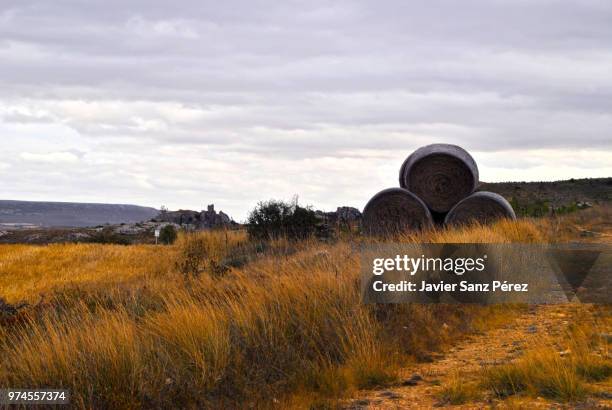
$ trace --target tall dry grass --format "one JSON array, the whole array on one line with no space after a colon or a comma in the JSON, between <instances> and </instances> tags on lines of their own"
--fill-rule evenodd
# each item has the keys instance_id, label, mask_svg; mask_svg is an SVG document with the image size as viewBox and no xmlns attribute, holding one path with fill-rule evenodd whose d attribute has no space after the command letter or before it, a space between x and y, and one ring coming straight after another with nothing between
<instances>
[{"instance_id":1,"label":"tall dry grass","mask_svg":"<svg viewBox=\"0 0 612 410\"><path fill-rule=\"evenodd\" d=\"M583 399L590 393L598 393L592 389L592 383L601 382L612 376L612 360L609 353L609 333L612 328L612 321L608 306L596 308L595 316L586 308L581 309L562 337L560 344L541 343L530 347L517 361L483 370L483 386L489 389L496 395L503 398L517 394L526 393L534 397L541 396L560 401L578 401Z\"/></svg>"},{"instance_id":2,"label":"tall dry grass","mask_svg":"<svg viewBox=\"0 0 612 410\"><path fill-rule=\"evenodd\" d=\"M545 243L559 239L557 235L546 234L542 228L542 220L521 219L517 221L507 220L501 220L492 225L486 225L475 223L465 226L437 228L422 232L402 235L399 239L403 242L428 243Z\"/></svg>"},{"instance_id":3,"label":"tall dry grass","mask_svg":"<svg viewBox=\"0 0 612 410\"><path fill-rule=\"evenodd\" d=\"M25 387L62 387L71 389L75 408L211 407L277 407L289 402L304 407L309 401L336 397L354 389L389 383L395 378L397 368L411 360L424 358L468 333L510 318L511 307L494 307L430 305L367 306L359 302L359 256L353 243L344 240L331 245L310 241L295 243L281 240L267 244L250 244L241 233L211 232L182 237L175 246L52 245L43 247L25 246L0 246L0 296L12 302L23 300L35 302L44 294L44 301L19 314L18 320L0 322L0 386ZM532 221L521 221L453 230L434 231L402 238L407 241L434 242L534 242L547 240ZM185 259L196 268L183 270Z\"/></svg>"},{"instance_id":4,"label":"tall dry grass","mask_svg":"<svg viewBox=\"0 0 612 410\"><path fill-rule=\"evenodd\" d=\"M42 295L53 291L81 286L102 288L115 283L133 281L146 281L149 277L163 275L172 268L174 250L169 248L165 249L148 245L134 246L83 244L56 244L45 246L21 245L0 245L0 296L11 302L22 300L35 303Z\"/></svg>"}]
</instances>

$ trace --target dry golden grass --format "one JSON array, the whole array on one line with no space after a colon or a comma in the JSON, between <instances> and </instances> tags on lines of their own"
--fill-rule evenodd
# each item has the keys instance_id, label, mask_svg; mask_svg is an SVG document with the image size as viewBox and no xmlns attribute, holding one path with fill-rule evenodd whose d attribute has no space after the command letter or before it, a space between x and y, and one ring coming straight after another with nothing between
<instances>
[{"instance_id":1,"label":"dry golden grass","mask_svg":"<svg viewBox=\"0 0 612 410\"><path fill-rule=\"evenodd\" d=\"M21 313L15 321L0 323L0 386L25 387L64 387L72 390L73 404L78 408L221 407L273 407L282 403L303 407L328 397L337 397L353 390L388 383L395 379L398 366L450 344L460 335L510 318L509 307L387 305L370 307L359 302L359 254L348 240L329 245L310 241L296 244L281 240L266 245L249 243L241 232L210 232L182 237L174 246L55 245L47 246L0 246L0 296L13 303L22 300L35 302L44 294L44 301ZM537 242L548 239L531 220L453 230L433 231L401 238L406 241L433 242ZM186 260L195 269L183 269Z\"/></svg>"},{"instance_id":2,"label":"dry golden grass","mask_svg":"<svg viewBox=\"0 0 612 410\"><path fill-rule=\"evenodd\" d=\"M369 373L368 361L381 356L381 347L376 342L377 326L367 309L359 309L357 274L349 267L348 246L329 252L330 260L320 261L314 249L295 254L289 259L271 257L254 264L252 271L236 271L219 278L204 275L199 279L185 278L178 272L169 271L165 276L145 275L136 283L131 276L100 284L102 289L90 289L76 293L63 288L59 291L79 298L77 302L55 295L49 310L29 319L21 326L8 329L0 342L0 351L4 359L0 367L0 384L9 386L64 386L72 389L76 401L86 407L147 407L151 405L203 406L221 403L225 400L242 401L250 391L271 394L308 382L304 375L320 373L323 369L343 366L356 369L351 374L361 383L379 379L381 362L373 363L374 372ZM334 264L342 264L337 274L331 275ZM326 385L311 388L330 389ZM161 253L168 248L158 247Z\"/></svg>"},{"instance_id":3,"label":"dry golden grass","mask_svg":"<svg viewBox=\"0 0 612 410\"><path fill-rule=\"evenodd\" d=\"M429 231L415 234L406 235L400 239L404 242L429 243L542 243L550 241L550 237L545 235L538 225L542 222L535 220L522 219L517 221L505 220L499 221L492 225L470 224L472 225L452 228L433 229Z\"/></svg>"},{"instance_id":4,"label":"dry golden grass","mask_svg":"<svg viewBox=\"0 0 612 410\"><path fill-rule=\"evenodd\" d=\"M45 246L21 245L0 245L0 282L1 296L10 302L25 300L31 302L37 301L40 294L47 294L52 291L77 285L103 287L109 284L134 280L145 280L151 276L159 276L172 269L172 249L146 245L132 246L85 244L58 244Z\"/></svg>"},{"instance_id":5,"label":"dry golden grass","mask_svg":"<svg viewBox=\"0 0 612 410\"><path fill-rule=\"evenodd\" d=\"M476 382L465 380L458 371L457 371L444 386L444 387L438 396L440 404L460 405L462 404L480 399L482 394L481 390Z\"/></svg>"},{"instance_id":6,"label":"dry golden grass","mask_svg":"<svg viewBox=\"0 0 612 410\"><path fill-rule=\"evenodd\" d=\"M535 397L540 396L563 401L576 401L584 398L586 394L585 384L576 371L573 361L563 359L557 351L549 347L544 347L529 351L518 362L493 368L488 370L486 385L498 396L503 397L522 392L526 392Z\"/></svg>"},{"instance_id":7,"label":"dry golden grass","mask_svg":"<svg viewBox=\"0 0 612 410\"><path fill-rule=\"evenodd\" d=\"M542 344L532 347L519 359L511 363L486 369L483 375L483 385L499 397L506 397L520 393L525 393L533 397L541 396L560 401L578 401L583 399L590 393L594 393L590 383L603 381L612 376L612 362L609 353L607 336L612 328L609 311L609 307L602 307L598 309L599 316L587 315L585 310L570 326L563 338L561 345Z\"/></svg>"}]
</instances>

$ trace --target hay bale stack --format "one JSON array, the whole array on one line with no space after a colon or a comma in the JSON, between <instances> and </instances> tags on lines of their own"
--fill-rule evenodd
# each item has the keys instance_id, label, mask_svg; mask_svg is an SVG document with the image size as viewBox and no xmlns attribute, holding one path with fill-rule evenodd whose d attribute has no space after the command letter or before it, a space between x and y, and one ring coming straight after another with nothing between
<instances>
[{"instance_id":1,"label":"hay bale stack","mask_svg":"<svg viewBox=\"0 0 612 410\"><path fill-rule=\"evenodd\" d=\"M505 198L495 193L482 191L473 194L462 200L453 207L448 213L444 221L445 225L458 225L476 222L484 224L489 223L502 218L517 219L512 207Z\"/></svg>"},{"instance_id":2,"label":"hay bale stack","mask_svg":"<svg viewBox=\"0 0 612 410\"><path fill-rule=\"evenodd\" d=\"M448 144L432 144L418 149L405 160L400 170L400 186L412 192L422 199L433 213L445 213L461 200L474 192L478 184L479 175L477 165L469 153L460 147Z\"/></svg>"},{"instance_id":3,"label":"hay bale stack","mask_svg":"<svg viewBox=\"0 0 612 410\"><path fill-rule=\"evenodd\" d=\"M459 146L448 144L432 144L420 148L413 152L402 164L399 177L401 188L390 188L376 194L368 203L364 209L362 222L364 233L379 236L392 235L400 232L432 226L434 222L447 225L466 224L474 221L484 224L503 218L516 219L514 211L509 203L500 195L489 192L474 192L479 183L479 171L476 163L470 154Z\"/></svg>"},{"instance_id":4,"label":"hay bale stack","mask_svg":"<svg viewBox=\"0 0 612 410\"><path fill-rule=\"evenodd\" d=\"M382 236L392 235L410 230L418 230L432 225L432 217L430 212L424 202L415 195L407 190L402 188L390 188L377 193L366 205L363 212L363 217L362 224L364 232L369 235Z\"/></svg>"}]
</instances>

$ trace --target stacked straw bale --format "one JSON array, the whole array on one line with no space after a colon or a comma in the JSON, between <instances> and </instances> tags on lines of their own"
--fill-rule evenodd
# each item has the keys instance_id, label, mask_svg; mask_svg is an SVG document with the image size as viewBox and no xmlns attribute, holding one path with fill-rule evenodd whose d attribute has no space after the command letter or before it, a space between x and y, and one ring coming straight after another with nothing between
<instances>
[{"instance_id":1,"label":"stacked straw bale","mask_svg":"<svg viewBox=\"0 0 612 410\"><path fill-rule=\"evenodd\" d=\"M470 154L459 146L447 144L432 144L417 149L404 161L400 169L399 178L400 188L388 188L378 193L366 204L363 214L363 227L365 233L380 236L430 227L435 223L449 225L469 224L476 222L486 224L501 218L516 219L515 214L510 204L498 194L483 191L475 192L479 183L479 171L476 163Z\"/></svg>"}]
</instances>

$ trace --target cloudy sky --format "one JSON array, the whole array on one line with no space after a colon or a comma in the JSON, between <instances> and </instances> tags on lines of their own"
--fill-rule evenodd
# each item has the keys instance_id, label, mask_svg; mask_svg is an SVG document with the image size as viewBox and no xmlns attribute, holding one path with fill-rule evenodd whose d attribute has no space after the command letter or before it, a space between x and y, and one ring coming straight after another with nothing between
<instances>
[{"instance_id":1,"label":"cloudy sky","mask_svg":"<svg viewBox=\"0 0 612 410\"><path fill-rule=\"evenodd\" d=\"M328 210L344 204L362 208L370 196L382 188L397 185L397 173L402 160L416 147L435 142L457 143L469 150L478 162L483 181L534 180L612 176L612 2L608 1L381 1L155 1L56 1L0 0L0 180L3 199L49 200L122 203L199 209L212 202L240 221L259 199L299 197L301 203Z\"/></svg>"}]
</instances>

